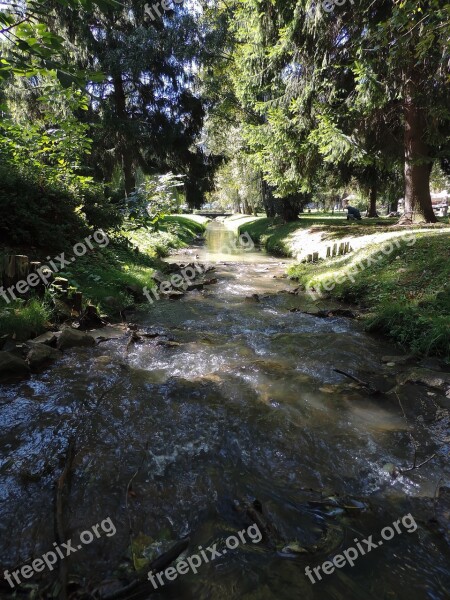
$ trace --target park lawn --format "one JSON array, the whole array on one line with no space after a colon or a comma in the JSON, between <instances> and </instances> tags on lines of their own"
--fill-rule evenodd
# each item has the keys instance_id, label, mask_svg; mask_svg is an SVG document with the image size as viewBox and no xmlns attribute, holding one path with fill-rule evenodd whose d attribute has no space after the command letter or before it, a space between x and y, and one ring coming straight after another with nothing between
<instances>
[{"instance_id":1,"label":"park lawn","mask_svg":"<svg viewBox=\"0 0 450 600\"><path fill-rule=\"evenodd\" d=\"M239 215L237 219L233 217L225 220L225 226L235 228L238 233L248 233L254 241L264 247L268 252L281 256L295 256L302 245L306 236L312 233L319 234L324 239L337 240L347 236L362 236L372 233L374 229L382 229L395 223L395 219L365 219L358 223L347 221L345 213L328 213L315 212L302 214L296 222L282 223L280 218L252 217Z\"/></svg>"},{"instance_id":2,"label":"park lawn","mask_svg":"<svg viewBox=\"0 0 450 600\"><path fill-rule=\"evenodd\" d=\"M311 213L303 213L297 221L283 224L278 217L274 218L253 217L240 215L225 220L225 225L235 229L237 233L247 232L255 243L259 244L269 252L281 256L298 256L306 246L312 244L313 237L315 246L323 241L331 242L345 239L356 238L368 238L374 234L393 233L404 233L405 227L396 225L398 219L384 217L367 219L358 222L346 220L346 213L329 213L313 212ZM449 221L448 217L432 227L433 229L445 227ZM365 245L365 241L361 239L361 243L353 243L354 246Z\"/></svg>"}]
</instances>

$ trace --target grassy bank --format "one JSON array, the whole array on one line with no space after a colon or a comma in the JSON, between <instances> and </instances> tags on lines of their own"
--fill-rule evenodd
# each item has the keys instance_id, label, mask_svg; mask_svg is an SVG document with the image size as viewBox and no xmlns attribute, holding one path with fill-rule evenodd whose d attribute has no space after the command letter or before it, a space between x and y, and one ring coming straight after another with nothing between
<instances>
[{"instance_id":1,"label":"grassy bank","mask_svg":"<svg viewBox=\"0 0 450 600\"><path fill-rule=\"evenodd\" d=\"M69 286L83 292L84 300L97 306L100 312L114 317L125 307L134 304L133 290L138 292L145 287L151 288L154 284L152 276L156 270L164 269L164 264L161 259L172 251L188 246L196 237L204 233L205 225L197 219L192 220L188 217L168 216L161 223L158 232L139 231L122 233L111 237L109 245L103 248L95 248L84 256L78 258L69 266L60 271L57 275L69 279ZM46 330L55 318L54 302L50 291L42 298L37 296L27 300L21 299L8 304L0 298L0 335L19 340L25 340ZM41 260L45 263L46 252L36 256L31 249L22 248L18 249L4 248L2 254L17 253L27 254L31 260ZM66 247L66 257L73 256L72 247Z\"/></svg>"},{"instance_id":2,"label":"grassy bank","mask_svg":"<svg viewBox=\"0 0 450 600\"><path fill-rule=\"evenodd\" d=\"M408 350L427 355L437 355L450 361L450 230L415 234L416 241L412 247L403 242L389 254L382 253L383 245L374 243L344 257L322 261L317 264L296 264L289 269L289 275L297 279L305 286L319 291L329 289L325 294L344 302L355 304L368 310L365 320L368 330L382 333Z\"/></svg>"},{"instance_id":3,"label":"grassy bank","mask_svg":"<svg viewBox=\"0 0 450 600\"><path fill-rule=\"evenodd\" d=\"M308 289L314 289L318 296L331 297L344 302L358 305L367 311L365 319L368 330L380 332L409 350L423 354L440 356L450 361L450 230L447 219L434 226L418 226L406 229L396 225L396 219L365 219L359 223L348 222L343 214L312 213L303 215L297 222L283 224L275 219L238 217L228 221L230 227L241 233L247 232L255 242L259 243L273 254L297 258L299 263L289 268L289 275L297 279ZM354 251L347 255L326 260L327 246L347 240ZM306 255L318 251L320 259L318 263L301 263ZM400 238L411 234L415 243L408 245ZM394 243L394 251L385 254L380 250Z\"/></svg>"},{"instance_id":4,"label":"grassy bank","mask_svg":"<svg viewBox=\"0 0 450 600\"><path fill-rule=\"evenodd\" d=\"M349 241L355 250L372 244L374 235L379 236L380 240L398 236L404 232L405 228L396 225L398 219L381 218L365 219L359 222L351 222L346 220L346 213L334 213L304 213L296 222L283 223L277 218L258 218L240 215L225 220L225 225L239 233L247 232L255 242L259 244L272 254L297 258L301 260L309 253L324 250L328 246L336 242ZM432 228L433 230L448 225L448 218ZM414 227L415 231L428 231L429 227Z\"/></svg>"}]
</instances>

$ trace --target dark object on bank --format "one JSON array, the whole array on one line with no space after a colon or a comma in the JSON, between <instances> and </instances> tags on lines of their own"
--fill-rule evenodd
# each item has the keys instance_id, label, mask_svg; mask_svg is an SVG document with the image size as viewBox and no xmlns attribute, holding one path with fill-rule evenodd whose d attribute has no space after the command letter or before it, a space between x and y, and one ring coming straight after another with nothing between
<instances>
[{"instance_id":1,"label":"dark object on bank","mask_svg":"<svg viewBox=\"0 0 450 600\"><path fill-rule=\"evenodd\" d=\"M357 208L349 206L347 206L347 210L348 212L347 216L347 220L361 220L361 216L360 212Z\"/></svg>"}]
</instances>

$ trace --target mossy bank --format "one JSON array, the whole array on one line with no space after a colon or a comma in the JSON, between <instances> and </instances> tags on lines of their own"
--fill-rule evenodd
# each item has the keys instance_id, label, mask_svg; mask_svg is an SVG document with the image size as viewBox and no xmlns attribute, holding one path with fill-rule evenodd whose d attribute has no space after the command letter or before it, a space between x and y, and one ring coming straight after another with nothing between
<instances>
[{"instance_id":1,"label":"mossy bank","mask_svg":"<svg viewBox=\"0 0 450 600\"><path fill-rule=\"evenodd\" d=\"M207 219L192 218L173 215L163 218L156 232L143 230L112 232L108 233L109 244L104 247L96 247L61 270L57 275L67 279L71 290L78 290L83 293L84 305L88 303L95 305L100 313L106 314L113 319L120 316L120 312L125 308L134 304L137 292L145 287L150 288L154 286L153 274L158 270L164 270L165 264L161 259L174 250L188 246L198 237L203 235ZM49 288L43 296L34 295L8 302L0 298L0 335L4 340L13 339L19 341L38 335L54 325L57 318L55 307L55 299ZM3 247L0 254L27 254L31 260L46 260L48 252L27 247L15 248ZM69 257L72 253L72 246L66 245L61 248ZM51 256L55 256L53 249Z\"/></svg>"}]
</instances>

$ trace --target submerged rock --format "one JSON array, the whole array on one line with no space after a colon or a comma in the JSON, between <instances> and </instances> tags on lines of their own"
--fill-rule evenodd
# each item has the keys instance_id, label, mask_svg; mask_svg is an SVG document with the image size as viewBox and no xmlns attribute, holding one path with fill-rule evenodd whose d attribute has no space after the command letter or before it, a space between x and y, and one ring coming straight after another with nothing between
<instances>
[{"instance_id":1,"label":"submerged rock","mask_svg":"<svg viewBox=\"0 0 450 600\"><path fill-rule=\"evenodd\" d=\"M65 350L74 347L87 347L95 345L95 339L90 335L76 330L71 328L65 328L62 332L58 340L57 346L59 350Z\"/></svg>"},{"instance_id":2,"label":"submerged rock","mask_svg":"<svg viewBox=\"0 0 450 600\"><path fill-rule=\"evenodd\" d=\"M187 286L187 291L198 290L202 290L204 287L204 283L202 282L189 282Z\"/></svg>"},{"instance_id":3,"label":"submerged rock","mask_svg":"<svg viewBox=\"0 0 450 600\"><path fill-rule=\"evenodd\" d=\"M383 356L381 360L384 363L390 365L403 365L408 364L414 361L414 356L412 355L404 355L400 356Z\"/></svg>"},{"instance_id":4,"label":"submerged rock","mask_svg":"<svg viewBox=\"0 0 450 600\"><path fill-rule=\"evenodd\" d=\"M106 341L123 337L125 334L125 326L121 324L117 325L112 325L106 326L102 328L91 330L87 333L91 336L97 341Z\"/></svg>"},{"instance_id":5,"label":"submerged rock","mask_svg":"<svg viewBox=\"0 0 450 600\"><path fill-rule=\"evenodd\" d=\"M27 351L27 346L21 343L17 343L12 340L8 340L4 345L2 349L4 351L15 355L22 358L26 357Z\"/></svg>"},{"instance_id":6,"label":"submerged rock","mask_svg":"<svg viewBox=\"0 0 450 600\"><path fill-rule=\"evenodd\" d=\"M29 366L26 361L19 357L9 352L0 351L0 377L16 376L27 375L29 372Z\"/></svg>"},{"instance_id":7,"label":"submerged rock","mask_svg":"<svg viewBox=\"0 0 450 600\"><path fill-rule=\"evenodd\" d=\"M285 546L281 551L282 554L289 555L294 555L308 553L308 550L301 546L300 545L297 541L294 541Z\"/></svg>"},{"instance_id":8,"label":"submerged rock","mask_svg":"<svg viewBox=\"0 0 450 600\"><path fill-rule=\"evenodd\" d=\"M397 381L399 384L414 383L436 388L447 392L450 388L450 373L438 372L421 368L415 368L399 375L398 374Z\"/></svg>"},{"instance_id":9,"label":"submerged rock","mask_svg":"<svg viewBox=\"0 0 450 600\"><path fill-rule=\"evenodd\" d=\"M180 299L185 296L184 292L176 290L172 290L160 296L162 297L162 298L171 300L174 299Z\"/></svg>"},{"instance_id":10,"label":"submerged rock","mask_svg":"<svg viewBox=\"0 0 450 600\"><path fill-rule=\"evenodd\" d=\"M155 344L158 346L162 346L168 348L176 348L181 346L182 344L178 342L174 341L166 340L160 340Z\"/></svg>"},{"instance_id":11,"label":"submerged rock","mask_svg":"<svg viewBox=\"0 0 450 600\"><path fill-rule=\"evenodd\" d=\"M246 297L245 300L247 302L254 302L259 303L260 301L259 295L255 293L250 296Z\"/></svg>"}]
</instances>

